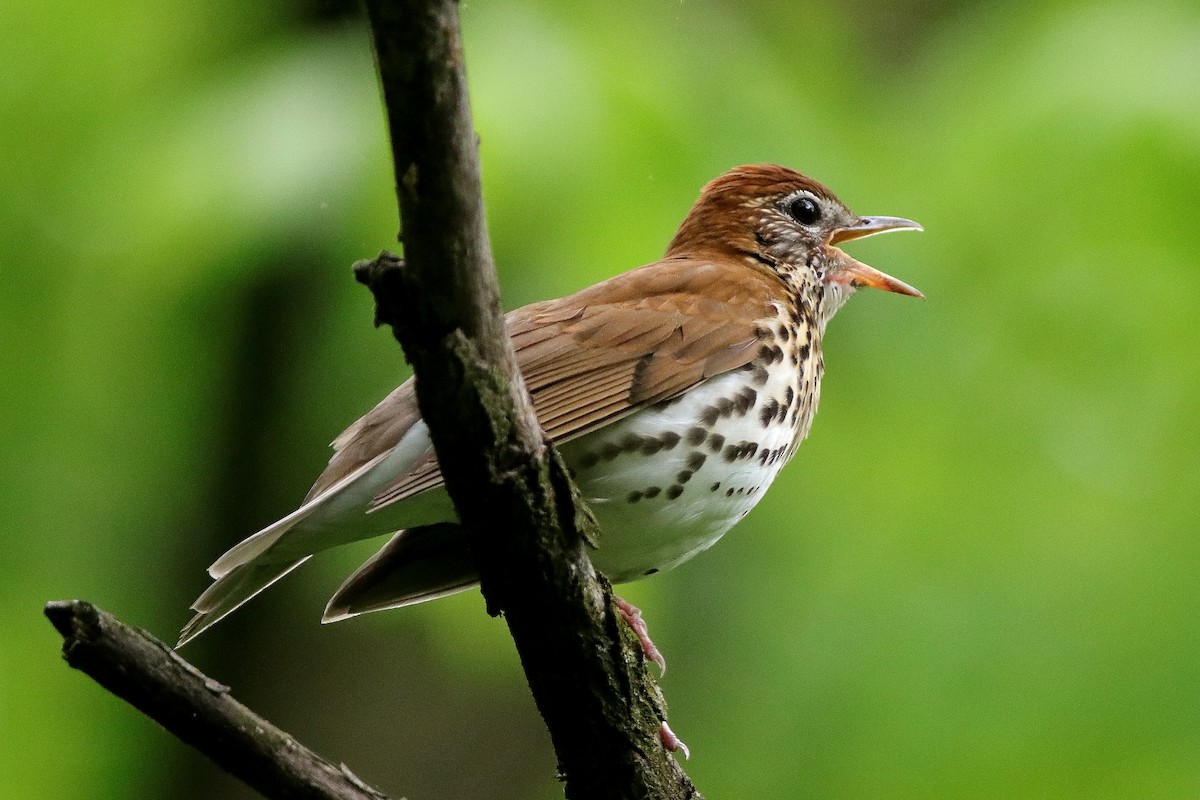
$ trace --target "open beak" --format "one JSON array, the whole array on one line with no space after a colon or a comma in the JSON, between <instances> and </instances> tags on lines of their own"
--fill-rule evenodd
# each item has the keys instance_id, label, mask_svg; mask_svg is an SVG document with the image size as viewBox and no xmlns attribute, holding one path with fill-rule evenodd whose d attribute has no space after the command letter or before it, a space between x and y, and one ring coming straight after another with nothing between
<instances>
[{"instance_id":1,"label":"open beak","mask_svg":"<svg viewBox=\"0 0 1200 800\"><path fill-rule=\"evenodd\" d=\"M830 237L829 243L835 245L848 241L886 232L901 230L909 230L924 231L923 227L917 222L903 218L878 216L880 217L862 217L856 223L847 227L834 230Z\"/></svg>"},{"instance_id":2,"label":"open beak","mask_svg":"<svg viewBox=\"0 0 1200 800\"><path fill-rule=\"evenodd\" d=\"M833 247L835 257L828 279L856 287L865 286L920 298L925 297L919 290L848 256L838 248ZM881 233L900 230L924 231L921 225L911 220L893 217L863 217L854 225L835 230L830 237L828 244L832 245Z\"/></svg>"}]
</instances>

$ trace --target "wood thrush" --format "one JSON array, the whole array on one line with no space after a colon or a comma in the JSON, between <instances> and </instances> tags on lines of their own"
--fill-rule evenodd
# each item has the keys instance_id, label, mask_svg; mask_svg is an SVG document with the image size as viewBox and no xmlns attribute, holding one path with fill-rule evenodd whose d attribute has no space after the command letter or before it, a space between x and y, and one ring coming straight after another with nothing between
<instances>
[{"instance_id":1,"label":"wood thrush","mask_svg":"<svg viewBox=\"0 0 1200 800\"><path fill-rule=\"evenodd\" d=\"M837 244L876 233L921 227L910 219L856 216L823 185L783 166L764 165L735 168L707 184L668 248L664 258L561 299L535 303L507 315L508 331L541 425L560 450L600 525L601 537L592 560L614 583L629 581L674 567L707 548L750 511L808 433L816 411L823 368L821 339L830 318L862 285L920 297L919 291L846 255ZM215 582L192 606L198 613L182 631L184 644L322 549L391 532L392 539L344 583L326 607L325 622L430 600L470 588L477 583L467 545L448 497L410 379L334 440L332 460L297 510L231 548L208 569Z\"/></svg>"}]
</instances>

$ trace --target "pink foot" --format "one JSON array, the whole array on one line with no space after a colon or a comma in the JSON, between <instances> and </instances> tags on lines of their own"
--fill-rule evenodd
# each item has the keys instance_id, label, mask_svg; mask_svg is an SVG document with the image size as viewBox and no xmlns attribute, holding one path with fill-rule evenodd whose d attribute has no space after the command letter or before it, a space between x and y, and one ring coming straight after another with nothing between
<instances>
[{"instance_id":1,"label":"pink foot","mask_svg":"<svg viewBox=\"0 0 1200 800\"><path fill-rule=\"evenodd\" d=\"M642 646L646 658L656 664L660 671L660 676L665 675L666 663L664 658L649 636L648 629L639 609L618 596L614 596L617 606L626 621L637 636Z\"/></svg>"},{"instance_id":2,"label":"pink foot","mask_svg":"<svg viewBox=\"0 0 1200 800\"><path fill-rule=\"evenodd\" d=\"M686 744L676 736L665 721L660 725L660 736L664 746L671 753L682 751L685 760L690 759L690 752Z\"/></svg>"}]
</instances>

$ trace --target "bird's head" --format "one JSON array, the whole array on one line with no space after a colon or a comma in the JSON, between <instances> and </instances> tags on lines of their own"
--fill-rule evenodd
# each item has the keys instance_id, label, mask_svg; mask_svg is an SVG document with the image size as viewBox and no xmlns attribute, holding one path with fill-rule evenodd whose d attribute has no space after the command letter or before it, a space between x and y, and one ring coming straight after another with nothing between
<instances>
[{"instance_id":1,"label":"bird's head","mask_svg":"<svg viewBox=\"0 0 1200 800\"><path fill-rule=\"evenodd\" d=\"M858 288L865 286L922 298L920 291L848 256L838 245L854 239L894 230L924 230L917 222L897 217L861 217L849 210L827 187L793 170L778 165L753 165L734 168L706 185L669 246L667 255L735 257L777 273L809 307L822 327Z\"/></svg>"}]
</instances>

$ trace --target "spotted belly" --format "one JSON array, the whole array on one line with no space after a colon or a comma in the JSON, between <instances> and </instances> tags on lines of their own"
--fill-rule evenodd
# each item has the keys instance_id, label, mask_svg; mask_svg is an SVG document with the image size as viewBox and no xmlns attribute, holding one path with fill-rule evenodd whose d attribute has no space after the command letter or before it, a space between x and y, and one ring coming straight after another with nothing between
<instances>
[{"instance_id":1,"label":"spotted belly","mask_svg":"<svg viewBox=\"0 0 1200 800\"><path fill-rule=\"evenodd\" d=\"M625 582L676 566L712 545L755 506L809 429L816 399L801 400L796 381L800 373L775 374L753 367L714 377L675 400L648 408L560 447L599 523L602 534L592 562L614 582Z\"/></svg>"}]
</instances>

